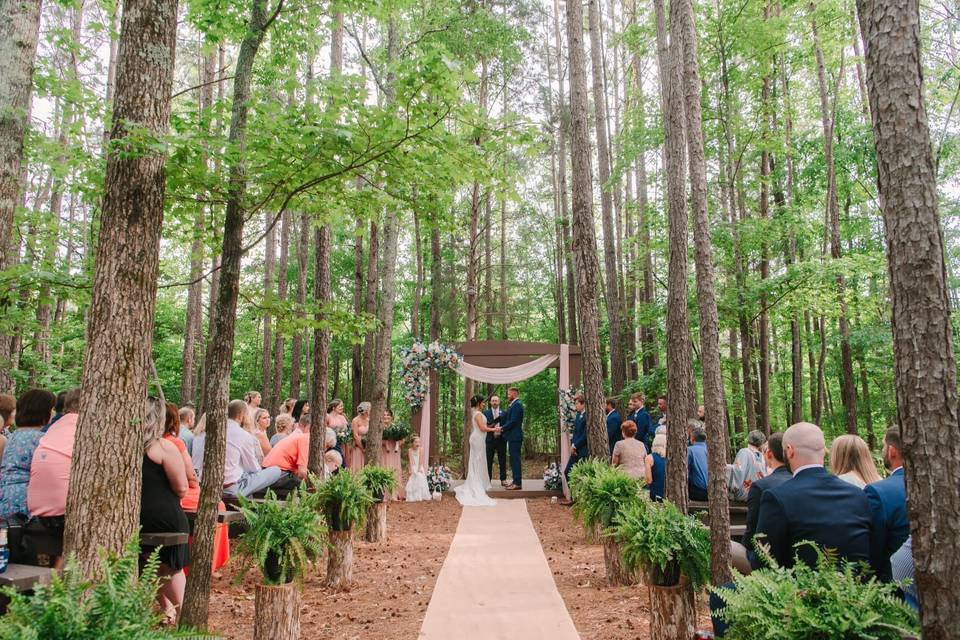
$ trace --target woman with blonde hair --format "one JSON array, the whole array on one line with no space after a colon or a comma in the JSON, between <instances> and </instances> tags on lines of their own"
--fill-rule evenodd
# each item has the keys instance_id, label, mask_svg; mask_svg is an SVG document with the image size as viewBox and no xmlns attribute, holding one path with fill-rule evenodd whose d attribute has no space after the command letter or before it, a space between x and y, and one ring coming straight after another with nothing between
<instances>
[{"instance_id":1,"label":"woman with blonde hair","mask_svg":"<svg viewBox=\"0 0 960 640\"><path fill-rule=\"evenodd\" d=\"M835 438L830 448L829 461L832 472L839 478L862 489L868 484L881 480L867 443L857 435L847 434Z\"/></svg>"},{"instance_id":2,"label":"woman with blonde hair","mask_svg":"<svg viewBox=\"0 0 960 640\"><path fill-rule=\"evenodd\" d=\"M271 451L272 446L267 435L267 430L270 425L270 413L265 409L260 408L253 411L253 423L249 430L255 437L260 445L263 455L267 454Z\"/></svg>"},{"instance_id":3,"label":"woman with blonde hair","mask_svg":"<svg viewBox=\"0 0 960 640\"><path fill-rule=\"evenodd\" d=\"M645 457L645 478L650 494L650 500L655 501L663 501L665 493L666 465L666 450L667 438L664 427L659 427L651 445L651 453Z\"/></svg>"},{"instance_id":4,"label":"woman with blonde hair","mask_svg":"<svg viewBox=\"0 0 960 640\"><path fill-rule=\"evenodd\" d=\"M293 417L287 413L281 413L276 417L274 422L275 426L275 434L270 438L269 442L272 448L278 442L291 433L294 425Z\"/></svg>"}]
</instances>

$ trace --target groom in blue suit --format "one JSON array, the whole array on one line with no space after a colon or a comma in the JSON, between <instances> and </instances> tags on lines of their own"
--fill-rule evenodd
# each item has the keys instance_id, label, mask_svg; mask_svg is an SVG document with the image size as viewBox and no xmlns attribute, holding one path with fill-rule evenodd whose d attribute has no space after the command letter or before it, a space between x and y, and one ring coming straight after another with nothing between
<instances>
[{"instance_id":1,"label":"groom in blue suit","mask_svg":"<svg viewBox=\"0 0 960 640\"><path fill-rule=\"evenodd\" d=\"M519 390L515 387L510 387L507 393L508 403L508 409L502 417L500 422L503 437L508 447L512 476L512 483L506 486L506 490L518 490L522 488L522 453L524 408L519 398Z\"/></svg>"}]
</instances>

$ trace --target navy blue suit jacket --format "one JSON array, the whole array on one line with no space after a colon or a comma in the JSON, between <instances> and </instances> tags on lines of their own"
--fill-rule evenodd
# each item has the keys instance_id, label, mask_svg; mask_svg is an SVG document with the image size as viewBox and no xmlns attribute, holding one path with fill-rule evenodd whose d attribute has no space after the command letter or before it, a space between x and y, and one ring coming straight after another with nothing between
<instances>
[{"instance_id":1,"label":"navy blue suit jacket","mask_svg":"<svg viewBox=\"0 0 960 640\"><path fill-rule=\"evenodd\" d=\"M609 455L612 455L613 450L615 443L623 439L621 429L622 420L618 412L614 410L606 417L606 424L608 436L609 450Z\"/></svg>"},{"instance_id":2,"label":"navy blue suit jacket","mask_svg":"<svg viewBox=\"0 0 960 640\"><path fill-rule=\"evenodd\" d=\"M781 466L765 477L752 483L747 498L747 506L746 527L742 542L748 550L753 550L752 539L756 530L761 500L764 492L780 485L794 477L786 466Z\"/></svg>"},{"instance_id":3,"label":"navy blue suit jacket","mask_svg":"<svg viewBox=\"0 0 960 640\"><path fill-rule=\"evenodd\" d=\"M863 491L829 473L822 466L803 470L778 486L764 491L761 499L754 542L761 541L760 536L765 535L773 557L782 567L794 566L794 557L811 566L816 565L816 553L807 545L794 550L794 545L802 541L810 541L822 548L835 549L839 558L854 561L869 561L871 544L871 519L870 506Z\"/></svg>"},{"instance_id":4,"label":"navy blue suit jacket","mask_svg":"<svg viewBox=\"0 0 960 640\"><path fill-rule=\"evenodd\" d=\"M493 412L492 408L489 407L482 412L485 417L487 421L488 425L492 425L494 420ZM486 441L490 442L494 441L495 437L493 432L486 432ZM500 413L501 417L504 415L504 411L501 408Z\"/></svg>"},{"instance_id":5,"label":"navy blue suit jacket","mask_svg":"<svg viewBox=\"0 0 960 640\"><path fill-rule=\"evenodd\" d=\"M522 441L523 437L522 425L524 416L524 408L519 398L512 402L501 419L500 425L503 431L502 435L507 442L517 442Z\"/></svg>"},{"instance_id":6,"label":"navy blue suit jacket","mask_svg":"<svg viewBox=\"0 0 960 640\"><path fill-rule=\"evenodd\" d=\"M576 449L578 458L584 458L589 456L589 451L587 437L587 430L585 413L582 412L577 414L572 435L572 444Z\"/></svg>"},{"instance_id":7,"label":"navy blue suit jacket","mask_svg":"<svg viewBox=\"0 0 960 640\"><path fill-rule=\"evenodd\" d=\"M892 580L890 558L902 545L910 534L909 523L906 508L906 492L904 471L901 467L884 480L867 485L864 491L871 507L873 533L871 549L871 564L882 581Z\"/></svg>"},{"instance_id":8,"label":"navy blue suit jacket","mask_svg":"<svg viewBox=\"0 0 960 640\"><path fill-rule=\"evenodd\" d=\"M635 435L635 439L646 444L649 451L649 445L652 441L655 431L650 415L643 406L629 415L626 419L633 421L637 426L637 432Z\"/></svg>"}]
</instances>

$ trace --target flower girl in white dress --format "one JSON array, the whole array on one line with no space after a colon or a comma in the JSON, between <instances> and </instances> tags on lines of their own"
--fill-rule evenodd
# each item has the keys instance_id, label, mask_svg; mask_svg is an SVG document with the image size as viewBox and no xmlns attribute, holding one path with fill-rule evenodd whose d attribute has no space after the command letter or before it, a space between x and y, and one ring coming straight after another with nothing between
<instances>
[{"instance_id":1,"label":"flower girl in white dress","mask_svg":"<svg viewBox=\"0 0 960 640\"><path fill-rule=\"evenodd\" d=\"M420 445L420 437L414 436L411 441L411 445L408 451L409 472L410 476L405 488L407 502L426 501L431 500L431 495L425 473L421 467L420 456L421 452Z\"/></svg>"}]
</instances>

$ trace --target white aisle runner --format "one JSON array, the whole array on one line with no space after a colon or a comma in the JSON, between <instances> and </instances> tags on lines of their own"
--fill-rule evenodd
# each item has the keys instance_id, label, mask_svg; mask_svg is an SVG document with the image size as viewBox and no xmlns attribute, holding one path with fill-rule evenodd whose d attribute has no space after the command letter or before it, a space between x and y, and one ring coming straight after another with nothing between
<instances>
[{"instance_id":1,"label":"white aisle runner","mask_svg":"<svg viewBox=\"0 0 960 640\"><path fill-rule=\"evenodd\" d=\"M495 507L464 507L457 531L439 575L419 636L421 640L579 640L579 635L558 591L538 537L527 512L525 500L499 500Z\"/></svg>"}]
</instances>

